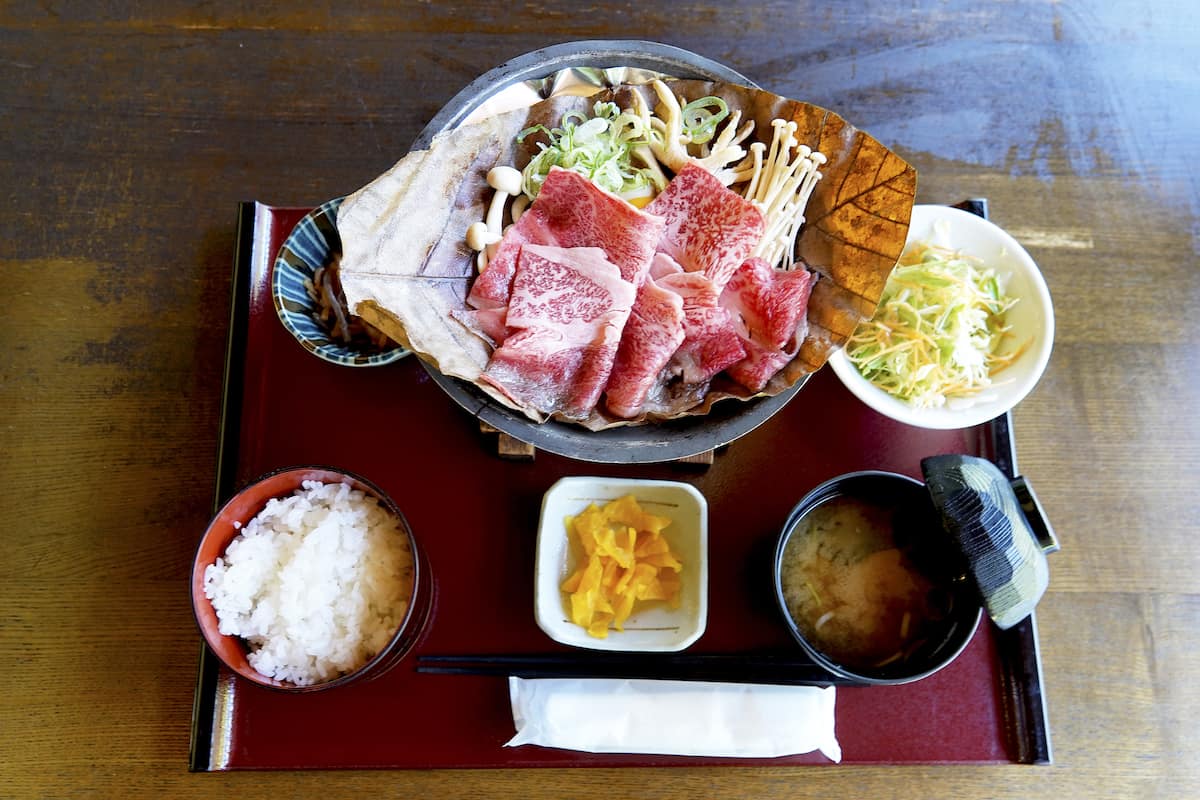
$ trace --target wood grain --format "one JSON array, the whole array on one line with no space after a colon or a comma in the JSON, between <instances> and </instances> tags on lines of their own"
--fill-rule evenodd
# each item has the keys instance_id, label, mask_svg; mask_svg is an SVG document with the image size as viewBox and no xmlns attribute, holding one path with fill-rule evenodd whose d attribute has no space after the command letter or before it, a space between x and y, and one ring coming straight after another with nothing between
<instances>
[{"instance_id":1,"label":"wood grain","mask_svg":"<svg viewBox=\"0 0 1200 800\"><path fill-rule=\"evenodd\" d=\"M520 797L701 797L1183 797L1200 795L1200 670L1191 654L1200 643L1200 509L1195 488L1200 481L1200 285L1198 278L1200 75L1187 55L1200 38L1197 15L1180 4L1137 0L820 4L805 2L482 3L312 2L302 6L168 1L152 4L5 3L0 8L0 255L7 313L0 327L0 476L6 491L5 555L0 566L0 797L380 794L413 796ZM189 775L185 768L198 643L185 588L191 553L210 513L236 203L244 199L304 207L355 190L392 164L441 105L477 75L515 55L563 40L633 37L674 43L727 63L773 91L835 110L917 166L919 203L989 197L993 219L1022 239L1045 273L1057 311L1057 343L1046 377L1014 414L1020 470L1033 482L1062 542L1039 617L1056 764L1046 768L994 767L486 771Z\"/></svg>"}]
</instances>

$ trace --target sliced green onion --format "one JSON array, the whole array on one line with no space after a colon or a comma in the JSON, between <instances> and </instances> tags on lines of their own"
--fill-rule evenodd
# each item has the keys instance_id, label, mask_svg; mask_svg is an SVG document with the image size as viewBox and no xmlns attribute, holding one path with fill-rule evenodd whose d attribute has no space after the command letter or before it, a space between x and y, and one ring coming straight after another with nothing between
<instances>
[{"instance_id":1,"label":"sliced green onion","mask_svg":"<svg viewBox=\"0 0 1200 800\"><path fill-rule=\"evenodd\" d=\"M715 134L717 126L729 115L728 105L723 99L713 96L709 96L687 103L682 109L682 116L681 123L683 132L692 144L702 144L710 141Z\"/></svg>"},{"instance_id":2,"label":"sliced green onion","mask_svg":"<svg viewBox=\"0 0 1200 800\"><path fill-rule=\"evenodd\" d=\"M594 105L592 118L577 110L564 114L560 127L550 129L541 124L524 130L517 137L518 142L533 134L543 134L548 141L538 143L539 150L523 171L523 190L531 199L535 199L552 167L556 166L580 173L602 188L613 193L635 195L653 186L652 173L646 169L633 166L630 157L633 149L648 142L641 118L634 114L621 112L616 103L598 102Z\"/></svg>"}]
</instances>

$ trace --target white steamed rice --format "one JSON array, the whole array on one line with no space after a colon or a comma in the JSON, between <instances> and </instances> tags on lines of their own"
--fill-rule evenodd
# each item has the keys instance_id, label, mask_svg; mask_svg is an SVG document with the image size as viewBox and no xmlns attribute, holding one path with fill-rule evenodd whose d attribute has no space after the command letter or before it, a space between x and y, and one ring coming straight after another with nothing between
<instances>
[{"instance_id":1,"label":"white steamed rice","mask_svg":"<svg viewBox=\"0 0 1200 800\"><path fill-rule=\"evenodd\" d=\"M271 500L228 546L224 555L206 568L203 588L218 616L220 633L242 637L250 643L249 663L261 674L303 686L326 681L361 667L387 644L405 616L413 578L413 556L399 520L371 497L346 485L307 481L292 496Z\"/></svg>"}]
</instances>

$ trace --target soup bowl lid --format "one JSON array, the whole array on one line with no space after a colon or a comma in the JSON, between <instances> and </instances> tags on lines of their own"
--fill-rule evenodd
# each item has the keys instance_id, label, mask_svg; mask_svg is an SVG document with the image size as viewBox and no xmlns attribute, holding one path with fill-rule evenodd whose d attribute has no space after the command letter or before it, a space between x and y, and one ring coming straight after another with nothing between
<instances>
[{"instance_id":1,"label":"soup bowl lid","mask_svg":"<svg viewBox=\"0 0 1200 800\"><path fill-rule=\"evenodd\" d=\"M1049 573L1046 555L1059 549L1059 544L1031 487L1023 477L1009 478L992 462L975 456L953 454L924 458L921 463L926 486L946 530L963 552L987 613L998 627L1007 630L1029 616L1043 595L1048 584Z\"/></svg>"}]
</instances>

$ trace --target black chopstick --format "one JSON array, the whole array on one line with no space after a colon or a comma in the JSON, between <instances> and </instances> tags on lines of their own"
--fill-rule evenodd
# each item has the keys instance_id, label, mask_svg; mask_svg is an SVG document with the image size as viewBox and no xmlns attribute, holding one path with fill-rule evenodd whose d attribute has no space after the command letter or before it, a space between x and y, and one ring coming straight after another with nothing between
<instances>
[{"instance_id":1,"label":"black chopstick","mask_svg":"<svg viewBox=\"0 0 1200 800\"><path fill-rule=\"evenodd\" d=\"M528 678L597 678L652 679L811 686L845 685L855 683L830 673L809 660L789 655L767 654L592 654L586 655L549 653L545 654L483 654L418 656L416 671L427 674L509 676Z\"/></svg>"}]
</instances>

